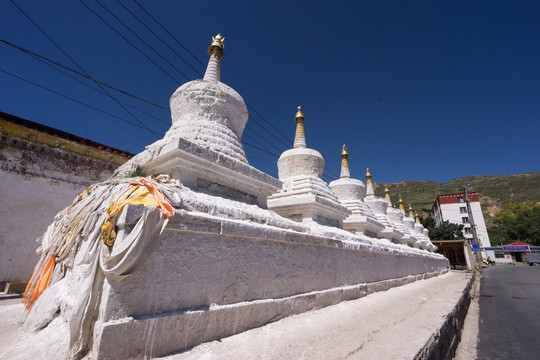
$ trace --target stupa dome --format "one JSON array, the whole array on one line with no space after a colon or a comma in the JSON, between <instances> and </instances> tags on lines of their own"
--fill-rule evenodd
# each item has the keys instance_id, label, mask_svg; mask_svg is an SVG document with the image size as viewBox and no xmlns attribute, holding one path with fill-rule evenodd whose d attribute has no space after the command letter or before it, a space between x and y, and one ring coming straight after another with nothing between
<instances>
[{"instance_id":1,"label":"stupa dome","mask_svg":"<svg viewBox=\"0 0 540 360\"><path fill-rule=\"evenodd\" d=\"M179 87L170 98L170 105L172 120L172 126L165 137L179 137L246 163L247 161L241 142L241 137L248 119L248 112L243 98L233 89L220 81L220 60L223 56L224 39L218 34L213 40L212 44L208 50L210 57L209 63L204 78L186 83Z\"/></svg>"},{"instance_id":2,"label":"stupa dome","mask_svg":"<svg viewBox=\"0 0 540 360\"><path fill-rule=\"evenodd\" d=\"M321 154L317 151L306 147L304 126L305 116L300 106L299 105L295 120L297 126L293 148L283 152L278 161L278 167L279 177L281 180L299 175L314 176L322 178L325 162Z\"/></svg>"},{"instance_id":3,"label":"stupa dome","mask_svg":"<svg viewBox=\"0 0 540 360\"><path fill-rule=\"evenodd\" d=\"M342 158L342 162L340 178L331 182L329 185L340 201L353 200L359 200L363 201L365 194L365 185L361 180L350 177L349 165L348 160L349 154L347 149L345 145L343 145L341 156Z\"/></svg>"}]
</instances>

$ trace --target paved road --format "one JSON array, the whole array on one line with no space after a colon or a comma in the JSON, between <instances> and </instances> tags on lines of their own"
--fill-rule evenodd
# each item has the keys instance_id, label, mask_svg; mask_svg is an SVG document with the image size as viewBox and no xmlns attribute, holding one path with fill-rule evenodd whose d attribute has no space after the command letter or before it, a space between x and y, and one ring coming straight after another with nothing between
<instances>
[{"instance_id":1,"label":"paved road","mask_svg":"<svg viewBox=\"0 0 540 360\"><path fill-rule=\"evenodd\" d=\"M540 359L540 267L497 265L483 269L480 289L479 308L479 327L478 360L498 360L507 359L511 360L534 359Z\"/></svg>"}]
</instances>

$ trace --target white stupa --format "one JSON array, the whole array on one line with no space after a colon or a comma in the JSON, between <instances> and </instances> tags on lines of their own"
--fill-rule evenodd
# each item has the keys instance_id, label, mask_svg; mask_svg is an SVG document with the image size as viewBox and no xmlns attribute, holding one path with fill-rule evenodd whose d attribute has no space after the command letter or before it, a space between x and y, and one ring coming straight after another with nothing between
<instances>
[{"instance_id":1,"label":"white stupa","mask_svg":"<svg viewBox=\"0 0 540 360\"><path fill-rule=\"evenodd\" d=\"M293 148L283 152L278 161L278 168L279 178L283 184L283 188L268 198L268 208L282 216L300 222L310 224L314 223L342 228L344 219L350 215L350 211L340 203L330 188L322 179L324 167L324 159L318 151L306 147L306 143L304 127L305 115L299 105L295 118L297 126Z\"/></svg>"},{"instance_id":2,"label":"white stupa","mask_svg":"<svg viewBox=\"0 0 540 360\"><path fill-rule=\"evenodd\" d=\"M398 209L394 208L391 201L390 194L390 190L385 186L385 199L388 205L387 210L387 214L395 228L403 234L402 238L399 240L401 244L407 245L410 242L414 242L410 237L409 232L405 228L403 221L404 213ZM401 205L403 203L400 196L399 200Z\"/></svg>"},{"instance_id":3,"label":"white stupa","mask_svg":"<svg viewBox=\"0 0 540 360\"><path fill-rule=\"evenodd\" d=\"M419 248L431 251L435 251L436 249L435 245L432 244L428 234L426 234L427 228L426 230L422 224L421 224L418 212L415 212L415 221L414 228L417 234L417 238L419 239L420 244L417 245Z\"/></svg>"},{"instance_id":4,"label":"white stupa","mask_svg":"<svg viewBox=\"0 0 540 360\"><path fill-rule=\"evenodd\" d=\"M418 240L414 245L417 247L421 249L426 249L427 245L427 243L423 233L424 228L422 224L420 223L419 216L417 211L415 211L414 216L415 221L414 225L414 229L416 233L416 236Z\"/></svg>"},{"instance_id":5,"label":"white stupa","mask_svg":"<svg viewBox=\"0 0 540 360\"><path fill-rule=\"evenodd\" d=\"M364 202L365 188L364 184L361 180L350 177L349 165L348 160L349 154L345 145L343 145L341 156L342 160L340 177L338 180L332 181L329 185L332 190L337 196L341 204L351 211L351 215L343 221L343 228L355 234L362 234L374 238L378 238L380 234L386 227L377 219L372 211Z\"/></svg>"},{"instance_id":6,"label":"white stupa","mask_svg":"<svg viewBox=\"0 0 540 360\"><path fill-rule=\"evenodd\" d=\"M233 89L220 81L220 61L225 56L224 47L225 39L218 34L213 40L207 52L210 57L204 78L187 82L178 88L170 98L172 125L163 138L150 145L141 153L119 168L115 173L115 177L124 177L138 168L145 174L167 174L181 182L184 186L211 194L220 194L227 197L265 207L267 196L277 191L282 186L278 180L249 165L241 141L241 137L248 118L248 112L242 97Z\"/></svg>"},{"instance_id":7,"label":"white stupa","mask_svg":"<svg viewBox=\"0 0 540 360\"><path fill-rule=\"evenodd\" d=\"M366 193L364 201L370 208L373 212L378 220L385 226L384 230L380 232L380 237L387 239L395 243L399 243L404 234L395 227L393 223L388 216L387 213L388 204L384 198L379 197L375 196L373 186L372 179L372 175L368 167L366 174Z\"/></svg>"},{"instance_id":8,"label":"white stupa","mask_svg":"<svg viewBox=\"0 0 540 360\"><path fill-rule=\"evenodd\" d=\"M410 240L408 243L409 246L418 248L421 243L418 234L415 229L415 220L413 210L411 205L409 205L408 212L408 216L404 216L403 221L403 223L409 235ZM400 211L401 209L405 215L405 211L404 208L402 209L403 204L401 201L400 206Z\"/></svg>"}]
</instances>

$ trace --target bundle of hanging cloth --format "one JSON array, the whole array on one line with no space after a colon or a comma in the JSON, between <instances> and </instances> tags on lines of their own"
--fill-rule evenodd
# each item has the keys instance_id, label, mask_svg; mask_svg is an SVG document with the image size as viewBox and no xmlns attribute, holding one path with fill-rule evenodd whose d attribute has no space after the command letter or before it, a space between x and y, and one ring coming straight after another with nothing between
<instances>
[{"instance_id":1,"label":"bundle of hanging cloth","mask_svg":"<svg viewBox=\"0 0 540 360\"><path fill-rule=\"evenodd\" d=\"M114 280L121 280L133 273L145 260L159 235L166 225L168 218L174 216L176 208L180 207L179 184L170 180L168 176L162 175L156 178L116 179L92 185L79 194L72 205L58 214L41 239L41 257L35 268L22 299L29 312L46 288L64 278L67 270L73 267L77 253L83 242L89 242L85 248L89 250L77 258L79 264L89 265L69 318L70 338L70 357L76 357L87 349L92 329L92 325L98 314L99 301L105 276ZM116 220L126 205L137 205L145 207L143 213L129 234L117 238L115 228Z\"/></svg>"}]
</instances>

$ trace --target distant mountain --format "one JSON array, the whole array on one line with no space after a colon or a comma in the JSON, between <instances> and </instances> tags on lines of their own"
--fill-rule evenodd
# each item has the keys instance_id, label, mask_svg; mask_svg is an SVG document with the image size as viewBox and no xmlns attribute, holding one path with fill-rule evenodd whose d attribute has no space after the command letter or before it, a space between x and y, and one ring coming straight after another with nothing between
<instances>
[{"instance_id":1,"label":"distant mountain","mask_svg":"<svg viewBox=\"0 0 540 360\"><path fill-rule=\"evenodd\" d=\"M446 183L442 183L430 181L408 181L386 184L374 183L375 195L384 196L384 185L389 187L391 198L396 207L401 193L406 209L410 203L421 216L427 217L437 196L443 194L463 192L463 185L467 185L470 191L477 191L480 196L480 201L487 226L490 227L493 223L493 217L505 203L520 202L527 200L533 200L540 201L540 171L528 173L500 176L473 176L454 179Z\"/></svg>"}]
</instances>

